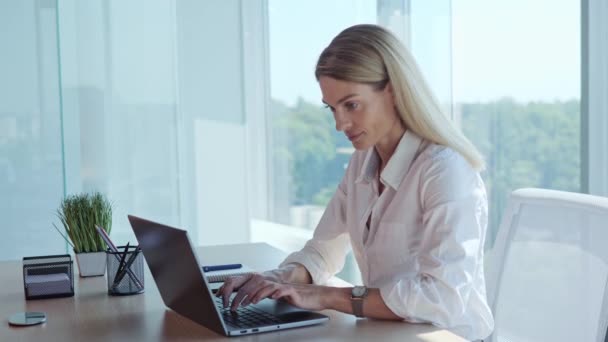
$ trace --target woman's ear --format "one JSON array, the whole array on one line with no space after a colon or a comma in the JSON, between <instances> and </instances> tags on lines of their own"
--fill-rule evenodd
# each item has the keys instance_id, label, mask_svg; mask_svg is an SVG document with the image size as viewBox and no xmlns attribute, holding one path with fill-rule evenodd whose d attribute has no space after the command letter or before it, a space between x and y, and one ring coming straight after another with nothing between
<instances>
[{"instance_id":1,"label":"woman's ear","mask_svg":"<svg viewBox=\"0 0 608 342\"><path fill-rule=\"evenodd\" d=\"M395 102L395 98L393 88L391 83L389 81L383 90L388 93L391 97L393 101L394 102Z\"/></svg>"},{"instance_id":2,"label":"woman's ear","mask_svg":"<svg viewBox=\"0 0 608 342\"><path fill-rule=\"evenodd\" d=\"M393 93L393 89L391 81L390 83L389 81L386 85L384 90L391 94L392 95Z\"/></svg>"}]
</instances>

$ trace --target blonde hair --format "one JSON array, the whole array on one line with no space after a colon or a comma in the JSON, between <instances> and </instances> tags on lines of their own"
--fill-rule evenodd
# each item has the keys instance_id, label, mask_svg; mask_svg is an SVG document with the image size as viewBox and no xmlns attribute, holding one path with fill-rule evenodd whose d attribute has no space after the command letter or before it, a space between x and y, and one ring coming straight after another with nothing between
<instances>
[{"instance_id":1,"label":"blonde hair","mask_svg":"<svg viewBox=\"0 0 608 342\"><path fill-rule=\"evenodd\" d=\"M315 72L317 80L322 76L330 77L339 80L372 85L376 90L380 90L390 83L392 87L397 111L405 127L420 136L434 143L449 147L461 154L475 170L481 171L485 167L483 158L477 149L442 111L440 106L424 79L413 57L396 36L380 26L366 24L349 27L336 36L320 55Z\"/></svg>"}]
</instances>

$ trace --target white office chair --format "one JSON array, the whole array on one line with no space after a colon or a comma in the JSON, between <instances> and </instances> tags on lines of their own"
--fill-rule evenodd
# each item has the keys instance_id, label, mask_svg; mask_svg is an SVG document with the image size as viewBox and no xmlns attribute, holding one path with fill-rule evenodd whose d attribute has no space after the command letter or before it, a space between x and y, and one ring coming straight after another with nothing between
<instances>
[{"instance_id":1,"label":"white office chair","mask_svg":"<svg viewBox=\"0 0 608 342\"><path fill-rule=\"evenodd\" d=\"M488 284L488 300L495 317L495 330L487 341L525 342L573 342L577 341L592 342L604 341L608 325L607 290L608 262L608 198L581 194L539 189L520 189L512 193L498 233L496 243L490 254L487 276Z\"/></svg>"}]
</instances>

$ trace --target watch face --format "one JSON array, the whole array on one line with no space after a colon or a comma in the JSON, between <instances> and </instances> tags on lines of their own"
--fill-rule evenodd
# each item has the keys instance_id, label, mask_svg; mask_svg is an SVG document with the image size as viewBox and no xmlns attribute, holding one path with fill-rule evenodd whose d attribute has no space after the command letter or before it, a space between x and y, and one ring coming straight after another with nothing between
<instances>
[{"instance_id":1,"label":"watch face","mask_svg":"<svg viewBox=\"0 0 608 342\"><path fill-rule=\"evenodd\" d=\"M355 286L352 291L352 292L353 297L361 297L365 295L367 290L366 287L362 286Z\"/></svg>"}]
</instances>

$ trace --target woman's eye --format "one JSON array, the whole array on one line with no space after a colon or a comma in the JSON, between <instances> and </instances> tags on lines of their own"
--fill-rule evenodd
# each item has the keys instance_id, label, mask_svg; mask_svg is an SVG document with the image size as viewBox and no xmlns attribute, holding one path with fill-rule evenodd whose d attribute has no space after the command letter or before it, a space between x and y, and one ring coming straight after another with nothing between
<instances>
[{"instance_id":1,"label":"woman's eye","mask_svg":"<svg viewBox=\"0 0 608 342\"><path fill-rule=\"evenodd\" d=\"M345 104L345 108L349 111L350 111L354 110L358 108L359 104L354 102L348 102L346 103Z\"/></svg>"},{"instance_id":2,"label":"woman's eye","mask_svg":"<svg viewBox=\"0 0 608 342\"><path fill-rule=\"evenodd\" d=\"M331 110L329 111L334 112L334 108L326 104L327 105L324 105L325 108Z\"/></svg>"}]
</instances>

